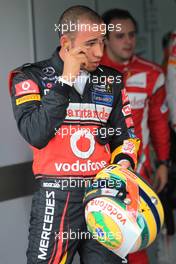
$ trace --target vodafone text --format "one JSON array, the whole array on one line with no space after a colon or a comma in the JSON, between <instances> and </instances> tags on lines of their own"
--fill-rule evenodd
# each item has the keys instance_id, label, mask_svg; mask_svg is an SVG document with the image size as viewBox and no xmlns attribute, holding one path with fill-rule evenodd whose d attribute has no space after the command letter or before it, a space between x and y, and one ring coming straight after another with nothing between
<instances>
[{"instance_id":1,"label":"vodafone text","mask_svg":"<svg viewBox=\"0 0 176 264\"><path fill-rule=\"evenodd\" d=\"M103 169L107 164L106 161L103 160L99 162L93 162L90 160L88 160L84 163L80 163L80 162L78 159L76 162L71 164L69 163L55 163L55 167L58 172L62 171L67 172L71 171L78 172L80 171L83 172L95 171Z\"/></svg>"}]
</instances>

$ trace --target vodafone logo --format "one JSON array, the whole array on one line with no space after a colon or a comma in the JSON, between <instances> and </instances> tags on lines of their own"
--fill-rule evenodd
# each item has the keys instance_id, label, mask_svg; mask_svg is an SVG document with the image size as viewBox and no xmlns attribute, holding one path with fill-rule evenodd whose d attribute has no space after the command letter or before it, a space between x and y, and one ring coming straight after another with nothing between
<instances>
[{"instance_id":1,"label":"vodafone logo","mask_svg":"<svg viewBox=\"0 0 176 264\"><path fill-rule=\"evenodd\" d=\"M27 94L38 94L40 93L38 85L32 80L30 79L26 79L28 80L25 80L16 84L15 87L16 94L14 95L19 96Z\"/></svg>"},{"instance_id":2,"label":"vodafone logo","mask_svg":"<svg viewBox=\"0 0 176 264\"><path fill-rule=\"evenodd\" d=\"M73 152L78 158L81 158L86 159L90 157L94 151L95 147L95 142L94 137L90 132L82 130L79 130L72 135L70 139L70 145ZM85 150L81 149L82 147L83 144L86 148ZM83 143L84 140L84 145ZM88 140L85 140L86 139Z\"/></svg>"},{"instance_id":3,"label":"vodafone logo","mask_svg":"<svg viewBox=\"0 0 176 264\"><path fill-rule=\"evenodd\" d=\"M107 215L111 216L113 220L120 222L121 222L122 225L125 225L127 220L123 213L122 214L122 209L120 209L118 205L116 206L108 200L103 198L96 198L92 200L91 200L89 204L89 205L93 211L100 211Z\"/></svg>"},{"instance_id":4,"label":"vodafone logo","mask_svg":"<svg viewBox=\"0 0 176 264\"><path fill-rule=\"evenodd\" d=\"M30 88L30 83L28 81L24 81L22 84L22 88L25 92L26 91Z\"/></svg>"}]
</instances>

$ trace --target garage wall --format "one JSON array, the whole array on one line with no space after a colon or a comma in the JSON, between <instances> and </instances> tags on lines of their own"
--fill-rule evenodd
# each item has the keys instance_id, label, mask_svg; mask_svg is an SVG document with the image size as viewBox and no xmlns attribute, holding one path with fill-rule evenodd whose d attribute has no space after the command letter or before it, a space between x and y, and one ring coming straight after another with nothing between
<instances>
[{"instance_id":1,"label":"garage wall","mask_svg":"<svg viewBox=\"0 0 176 264\"><path fill-rule=\"evenodd\" d=\"M176 30L176 21L175 17L176 11L176 1L174 0L155 0L155 4L157 13L157 19L158 17L157 24L157 28L155 38L155 43L153 43L153 44L155 48L155 55L154 59L159 63L161 63L162 59L162 51L161 40L164 34L165 34L169 31L171 31Z\"/></svg>"},{"instance_id":2,"label":"garage wall","mask_svg":"<svg viewBox=\"0 0 176 264\"><path fill-rule=\"evenodd\" d=\"M5 0L7 1L0 0L0 32L1 36L0 47L0 98L1 102L0 107L0 122L1 126L0 135L0 167L23 162L31 159L30 151L27 145L17 132L16 125L13 117L10 100L7 83L7 76L9 71L14 68L22 64L26 61L32 61L32 55L30 37L31 37L30 30L30 25L29 20L30 14L29 12L28 1L20 0L10 1L12 0Z\"/></svg>"}]
</instances>

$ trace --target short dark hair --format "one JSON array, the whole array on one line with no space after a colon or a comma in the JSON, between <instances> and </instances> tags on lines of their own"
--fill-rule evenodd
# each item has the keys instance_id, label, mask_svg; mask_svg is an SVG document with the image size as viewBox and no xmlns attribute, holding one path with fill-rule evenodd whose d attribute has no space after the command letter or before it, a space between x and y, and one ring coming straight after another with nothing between
<instances>
[{"instance_id":1,"label":"short dark hair","mask_svg":"<svg viewBox=\"0 0 176 264\"><path fill-rule=\"evenodd\" d=\"M105 24L108 26L108 24L110 24L113 19L125 19L123 20L130 19L132 21L135 27L135 28L137 32L138 28L137 22L133 16L131 15L129 11L121 9L117 9L118 8L114 9L111 9L105 12L102 16L102 18ZM108 30L107 33L107 37L109 33L109 32Z\"/></svg>"},{"instance_id":2,"label":"short dark hair","mask_svg":"<svg viewBox=\"0 0 176 264\"><path fill-rule=\"evenodd\" d=\"M70 33L69 26L71 24L78 24L79 21L83 20L87 20L98 24L103 23L103 21L100 15L90 8L86 6L78 5L77 5L69 8L64 11L59 20L58 24L62 29L62 25L68 25L68 31L64 33L69 33ZM60 30L59 35L60 37L63 33Z\"/></svg>"}]
</instances>

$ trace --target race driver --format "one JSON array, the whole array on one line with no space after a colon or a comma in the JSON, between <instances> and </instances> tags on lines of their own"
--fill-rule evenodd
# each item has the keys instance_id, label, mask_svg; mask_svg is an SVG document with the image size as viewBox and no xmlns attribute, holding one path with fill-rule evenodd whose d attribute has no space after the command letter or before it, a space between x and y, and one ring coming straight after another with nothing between
<instances>
[{"instance_id":1,"label":"race driver","mask_svg":"<svg viewBox=\"0 0 176 264\"><path fill-rule=\"evenodd\" d=\"M134 121L135 133L141 141L139 153L139 161L137 169L137 172L147 180L150 181L151 173L151 168L149 144L151 140L157 155L158 163L155 180L156 180L156 189L159 193L163 189L167 182L168 173L167 164L169 156L169 139L168 116L168 110L165 104L165 99L164 76L161 67L149 61L143 59L135 55L137 24L135 20L128 11L119 9L113 9L104 13L103 18L106 25L110 24L114 25L121 24L121 32L107 31L105 43L106 45L105 51L101 61L102 64L113 68L119 71L123 74L125 87L129 96L132 112L132 116ZM149 264L147 255L145 251L140 251L140 252L129 255L129 264Z\"/></svg>"},{"instance_id":2,"label":"race driver","mask_svg":"<svg viewBox=\"0 0 176 264\"><path fill-rule=\"evenodd\" d=\"M37 187L33 198L30 224L29 243L27 254L27 263L71 264L77 249L80 255L81 262L85 264L115 264L122 263L123 260L106 249L94 239L83 239L81 234L86 232L86 228L82 203L85 185L80 185L80 179L91 179L104 167L110 163L119 163L124 167L136 168L137 152L139 141L134 134L133 124L129 102L121 81L121 74L111 68L99 65L103 54L104 40L104 32L101 17L88 7L80 6L74 6L66 10L62 15L56 28L60 34L60 43L61 47L57 48L53 55L50 59L36 63L23 65L11 72L9 85L11 94L14 114L20 133L31 146L34 154L33 171L35 175ZM80 26L87 24L87 28Z\"/></svg>"}]
</instances>

